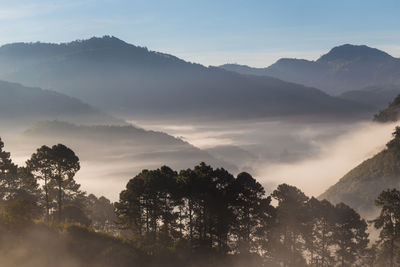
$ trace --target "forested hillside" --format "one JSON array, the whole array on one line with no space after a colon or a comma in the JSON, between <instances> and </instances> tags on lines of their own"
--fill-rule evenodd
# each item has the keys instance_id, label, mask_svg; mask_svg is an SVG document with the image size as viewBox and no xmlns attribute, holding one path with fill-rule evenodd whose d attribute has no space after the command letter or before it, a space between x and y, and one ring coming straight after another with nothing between
<instances>
[{"instance_id":1,"label":"forested hillside","mask_svg":"<svg viewBox=\"0 0 400 267\"><path fill-rule=\"evenodd\" d=\"M166 166L153 170L143 170L128 182L125 189L120 193L119 202L113 203L103 197L97 197L82 190L75 176L81 167L79 158L71 149L61 144L50 146L42 146L35 151L22 167L13 163L9 153L3 150L4 144L0 140L0 233L0 262L8 267L37 266L97 266L117 267L130 266L252 266L289 266L294 267L322 265L327 266L386 266L398 258L399 251L393 249L393 239L399 238L397 233L387 229L391 220L399 216L392 211L399 208L400 192L395 190L382 192L376 204L383 210L373 223L378 230L383 228L379 241L372 247L368 247L367 223L355 210L343 203L334 205L327 201L308 197L298 188L282 183L268 196L260 183L249 174L244 172L234 176L222 168L213 168L203 163L192 168L177 172ZM389 252L393 253L388 259L385 255Z\"/></svg>"},{"instance_id":2,"label":"forested hillside","mask_svg":"<svg viewBox=\"0 0 400 267\"><path fill-rule=\"evenodd\" d=\"M388 122L393 122L398 121L398 120L400 117L400 95L396 95L398 96L384 109L374 116L374 121L383 123Z\"/></svg>"},{"instance_id":3,"label":"forested hillside","mask_svg":"<svg viewBox=\"0 0 400 267\"><path fill-rule=\"evenodd\" d=\"M378 195L384 190L391 188L400 188L400 129L398 126L393 134L394 138L388 143L386 149L362 163L349 172L318 198L322 199L326 199L334 203L343 202L351 206L364 215L369 216L376 214L374 202Z\"/></svg>"}]
</instances>

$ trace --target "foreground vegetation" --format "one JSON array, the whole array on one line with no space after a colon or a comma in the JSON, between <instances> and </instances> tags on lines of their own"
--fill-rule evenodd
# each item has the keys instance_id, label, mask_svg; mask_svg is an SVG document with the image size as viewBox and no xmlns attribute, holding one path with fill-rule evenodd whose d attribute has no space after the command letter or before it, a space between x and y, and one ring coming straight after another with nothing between
<instances>
[{"instance_id":1,"label":"foreground vegetation","mask_svg":"<svg viewBox=\"0 0 400 267\"><path fill-rule=\"evenodd\" d=\"M236 177L223 169L215 169L203 163L193 168L177 172L165 166L155 170L144 170L129 181L118 202L112 203L104 197L97 197L82 191L74 178L80 167L79 159L72 150L60 144L51 147L43 146L36 151L23 167L15 166L0 139L0 196L1 202L0 225L0 261L5 266L245 266L399 266L400 216L400 192L394 189L383 191L375 203L381 210L380 216L369 223L380 231L380 239L375 243L370 242L367 230L368 224L355 210L343 203L333 205L329 201L310 198L297 188L286 184L280 185L268 196L263 186L247 173L240 173ZM388 145L400 146L399 134Z\"/></svg>"}]
</instances>

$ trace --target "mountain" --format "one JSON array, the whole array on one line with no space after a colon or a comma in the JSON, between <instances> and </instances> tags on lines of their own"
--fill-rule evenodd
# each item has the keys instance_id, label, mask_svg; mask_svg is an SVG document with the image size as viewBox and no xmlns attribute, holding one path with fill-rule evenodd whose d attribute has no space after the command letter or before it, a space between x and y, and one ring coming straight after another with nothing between
<instances>
[{"instance_id":1,"label":"mountain","mask_svg":"<svg viewBox=\"0 0 400 267\"><path fill-rule=\"evenodd\" d=\"M40 120L53 119L62 119L76 122L89 123L119 123L120 121L97 110L77 99L57 92L30 87L26 87L19 84L0 81L0 121L15 124Z\"/></svg>"},{"instance_id":2,"label":"mountain","mask_svg":"<svg viewBox=\"0 0 400 267\"><path fill-rule=\"evenodd\" d=\"M374 117L374 121L384 123L389 122L393 122L398 121L398 120L400 117L400 93L388 106L388 107L382 110L377 114Z\"/></svg>"},{"instance_id":3,"label":"mountain","mask_svg":"<svg viewBox=\"0 0 400 267\"><path fill-rule=\"evenodd\" d=\"M336 118L346 117L350 114L359 114L371 111L367 106L327 95L319 90L296 84L285 82L275 78L239 74L212 67L207 67L187 62L171 55L150 51L146 48L135 46L113 37L105 36L61 44L35 43L14 43L0 47L0 78L44 88L50 88L62 93L76 97L96 107L127 118L133 116L151 116L164 117L191 116L204 117L209 119L228 118L257 118L257 117L318 114L318 116L329 115Z\"/></svg>"},{"instance_id":4,"label":"mountain","mask_svg":"<svg viewBox=\"0 0 400 267\"><path fill-rule=\"evenodd\" d=\"M245 74L264 75L278 78L283 80L302 84L318 88L330 94L335 95L351 90L357 90L366 87L390 84L400 84L400 59L394 57L380 50L363 45L354 45L346 44L341 46L335 47L315 61L311 61L302 59L296 59L284 58L279 60L270 66L265 68L252 68L245 66L230 64L220 66L221 68Z\"/></svg>"},{"instance_id":5,"label":"mountain","mask_svg":"<svg viewBox=\"0 0 400 267\"><path fill-rule=\"evenodd\" d=\"M392 140L388 142L385 149L371 158L363 162L349 172L319 197L321 199L326 199L334 203L343 202L353 207L366 216L376 215L376 210L374 202L378 195L384 190L390 188L400 188L400 128L396 128ZM384 109L374 116L374 121L380 123L392 123L397 121L400 117L400 94L398 94L390 104ZM373 92L383 88L372 88L364 90L369 90ZM390 87L393 89L397 87Z\"/></svg>"},{"instance_id":6,"label":"mountain","mask_svg":"<svg viewBox=\"0 0 400 267\"><path fill-rule=\"evenodd\" d=\"M119 162L123 160L135 162L136 165L140 160L150 161L149 160L157 161L154 166L163 164L180 165L175 168L183 168L204 161L218 165L223 165L231 169L235 170L232 164L228 166L222 161L217 160L208 153L192 145L185 141L162 132L147 130L131 125L120 126L90 125L78 125L60 121L44 121L36 124L17 137L19 138L27 138L40 143L53 143L62 142L74 148L84 159L93 160L98 160L102 162ZM190 165L185 163L190 161Z\"/></svg>"},{"instance_id":7,"label":"mountain","mask_svg":"<svg viewBox=\"0 0 400 267\"><path fill-rule=\"evenodd\" d=\"M391 188L400 188L400 128L397 128L394 134L394 138L387 145L385 149L371 158L363 162L348 173L319 197L321 199L326 199L334 203L343 202L356 209L367 217L376 215L376 210L374 202L378 195L384 190Z\"/></svg>"},{"instance_id":8,"label":"mountain","mask_svg":"<svg viewBox=\"0 0 400 267\"><path fill-rule=\"evenodd\" d=\"M339 97L345 99L365 104L365 105L372 106L379 110L387 107L387 106L396 96L400 94L400 85L387 85L383 86L372 86L356 90L347 91L339 95Z\"/></svg>"}]
</instances>

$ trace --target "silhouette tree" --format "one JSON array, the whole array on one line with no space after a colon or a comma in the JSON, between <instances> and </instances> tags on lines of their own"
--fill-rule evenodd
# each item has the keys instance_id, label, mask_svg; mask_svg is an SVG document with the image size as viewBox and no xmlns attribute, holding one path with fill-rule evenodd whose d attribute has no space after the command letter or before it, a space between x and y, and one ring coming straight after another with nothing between
<instances>
[{"instance_id":1,"label":"silhouette tree","mask_svg":"<svg viewBox=\"0 0 400 267\"><path fill-rule=\"evenodd\" d=\"M335 206L335 229L333 237L335 241L337 247L336 252L337 258L340 263L342 267L346 266L350 266L356 261L358 257L365 254L365 251L369 242L367 230L367 224L364 219L362 219L358 213L348 206L342 203L340 203Z\"/></svg>"},{"instance_id":2,"label":"silhouette tree","mask_svg":"<svg viewBox=\"0 0 400 267\"><path fill-rule=\"evenodd\" d=\"M71 149L62 144L58 144L51 147L43 146L37 150L37 152L32 155L31 159L27 161L28 168L39 178L45 180L44 191L45 189L46 212L47 219L49 215L49 195L55 187L57 191L58 221L61 222L62 218L63 194L64 190L77 193L79 190L79 186L73 178L80 167L79 159Z\"/></svg>"},{"instance_id":3,"label":"silhouette tree","mask_svg":"<svg viewBox=\"0 0 400 267\"><path fill-rule=\"evenodd\" d=\"M211 199L212 203L210 213L211 211L213 223L212 221L213 228L212 232L215 236L218 252L225 253L230 250L228 246L230 232L232 227L235 223L235 218L232 209L233 194L232 190L232 186L235 180L232 174L222 168L214 169L212 183Z\"/></svg>"},{"instance_id":4,"label":"silhouette tree","mask_svg":"<svg viewBox=\"0 0 400 267\"><path fill-rule=\"evenodd\" d=\"M0 140L0 200L5 201L12 201L18 199L24 199L28 201L36 203L40 195L39 185L27 168L19 167L13 163L10 157L10 153L3 151L4 143Z\"/></svg>"},{"instance_id":5,"label":"silhouette tree","mask_svg":"<svg viewBox=\"0 0 400 267\"><path fill-rule=\"evenodd\" d=\"M5 151L3 151L4 145L4 144L0 138L0 199L2 200L6 200L10 198L11 193L15 187L15 183L18 175L18 167L12 161L10 157L10 153Z\"/></svg>"},{"instance_id":6,"label":"silhouette tree","mask_svg":"<svg viewBox=\"0 0 400 267\"><path fill-rule=\"evenodd\" d=\"M395 266L395 262L399 255L400 227L400 191L393 189L389 189L382 192L378 197L375 202L377 206L381 208L380 214L377 218L372 221L376 229L381 229L378 244L380 245L381 251L381 258L388 259L389 261L388 265L391 267Z\"/></svg>"},{"instance_id":7,"label":"silhouette tree","mask_svg":"<svg viewBox=\"0 0 400 267\"><path fill-rule=\"evenodd\" d=\"M277 234L279 240L282 240L282 244L281 251L278 252L284 266L302 266L306 265L305 261L302 255L304 249L305 237L308 233L309 221L308 209L307 207L308 197L296 187L285 184L282 184L272 193L272 197L278 201L276 220L276 230L275 234Z\"/></svg>"},{"instance_id":8,"label":"silhouette tree","mask_svg":"<svg viewBox=\"0 0 400 267\"><path fill-rule=\"evenodd\" d=\"M48 183L51 178L52 172L52 158L51 154L52 150L47 146L44 145L37 150L26 163L27 167L32 174L39 180L44 180L43 188L45 195L46 219L48 222L50 214L50 209L49 190Z\"/></svg>"},{"instance_id":9,"label":"silhouette tree","mask_svg":"<svg viewBox=\"0 0 400 267\"><path fill-rule=\"evenodd\" d=\"M158 237L158 241L162 240L163 242L170 243L176 231L176 226L177 214L175 200L173 193L176 185L176 179L177 173L168 167L164 166L159 169L152 171L144 170L139 174L128 182L127 188L120 195L120 201L116 204L116 211L119 218L119 222L128 229L132 231L134 235L138 236L142 239L144 237L149 240L151 244L156 244Z\"/></svg>"},{"instance_id":10,"label":"silhouette tree","mask_svg":"<svg viewBox=\"0 0 400 267\"><path fill-rule=\"evenodd\" d=\"M51 148L51 152L52 174L51 179L57 183L58 189L58 196L57 200L58 204L58 220L61 221L62 219L63 195L63 189L67 183L75 182L73 179L77 171L79 171L80 167L79 159L71 149L61 144L57 144L59 145L55 145ZM76 186L73 186L69 189L76 190Z\"/></svg>"},{"instance_id":11,"label":"silhouette tree","mask_svg":"<svg viewBox=\"0 0 400 267\"><path fill-rule=\"evenodd\" d=\"M395 149L395 151L399 151L400 149L400 126L396 126L395 130L392 134L392 135L394 138L390 140L387 144L387 147L390 148Z\"/></svg>"},{"instance_id":12,"label":"silhouette tree","mask_svg":"<svg viewBox=\"0 0 400 267\"><path fill-rule=\"evenodd\" d=\"M88 213L88 217L91 219L92 225L95 229L107 232L114 233L116 232L116 227L115 223L117 218L116 218L114 210L115 208L113 204L110 200L103 196L97 198L95 195L91 194L87 196L85 202L85 206L84 210Z\"/></svg>"},{"instance_id":13,"label":"silhouette tree","mask_svg":"<svg viewBox=\"0 0 400 267\"><path fill-rule=\"evenodd\" d=\"M144 194L145 180L139 177L143 175L149 171L144 170L134 178L129 181L126 186L126 189L121 192L119 202L115 203L116 213L118 220L118 225L125 230L130 230L133 235L141 240L143 236L144 231L149 232L149 215L147 210L145 210L145 204L146 202Z\"/></svg>"},{"instance_id":14,"label":"silhouette tree","mask_svg":"<svg viewBox=\"0 0 400 267\"><path fill-rule=\"evenodd\" d=\"M274 210L270 204L271 202L271 197L265 197L265 191L261 184L259 184L249 173L240 173L237 177L233 184L233 207L232 205L233 213L232 234L236 237L237 241L238 250L242 253L256 252L261 250L262 241L264 241L266 237L266 228L270 225Z\"/></svg>"},{"instance_id":15,"label":"silhouette tree","mask_svg":"<svg viewBox=\"0 0 400 267\"><path fill-rule=\"evenodd\" d=\"M215 219L216 213L213 205L215 205L214 199L216 196L216 189L213 180L216 179L213 168L203 163L199 164L201 165L195 166L193 170L189 169L180 172L180 181L184 182L186 187L185 192L188 205L189 231L191 245L195 248L208 249L212 247L213 239L213 233L216 221Z\"/></svg>"},{"instance_id":16,"label":"silhouette tree","mask_svg":"<svg viewBox=\"0 0 400 267\"><path fill-rule=\"evenodd\" d=\"M334 263L334 259L331 254L332 248L334 244L334 239L333 237L335 229L335 208L329 201L325 200L320 201L313 197L308 201L309 214L310 218L310 231L308 235L306 235L306 245L308 250L310 254L310 262L312 265L324 267L327 266L332 266Z\"/></svg>"}]
</instances>

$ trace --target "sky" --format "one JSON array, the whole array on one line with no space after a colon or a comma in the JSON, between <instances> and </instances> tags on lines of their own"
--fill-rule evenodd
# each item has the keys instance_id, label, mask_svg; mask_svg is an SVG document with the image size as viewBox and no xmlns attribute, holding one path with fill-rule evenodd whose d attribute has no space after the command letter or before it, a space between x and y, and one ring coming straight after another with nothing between
<instances>
[{"instance_id":1,"label":"sky","mask_svg":"<svg viewBox=\"0 0 400 267\"><path fill-rule=\"evenodd\" d=\"M0 0L0 44L15 42L67 42L79 39L85 39L95 36L112 35L133 44L147 47L151 50L169 53L189 61L209 65L218 65L226 63L236 63L259 67L266 67L282 57L314 59L329 51L332 47L346 43L364 44L384 50L396 57L400 56L400 1L396 0L239 0L70 0L18 0Z\"/></svg>"}]
</instances>

